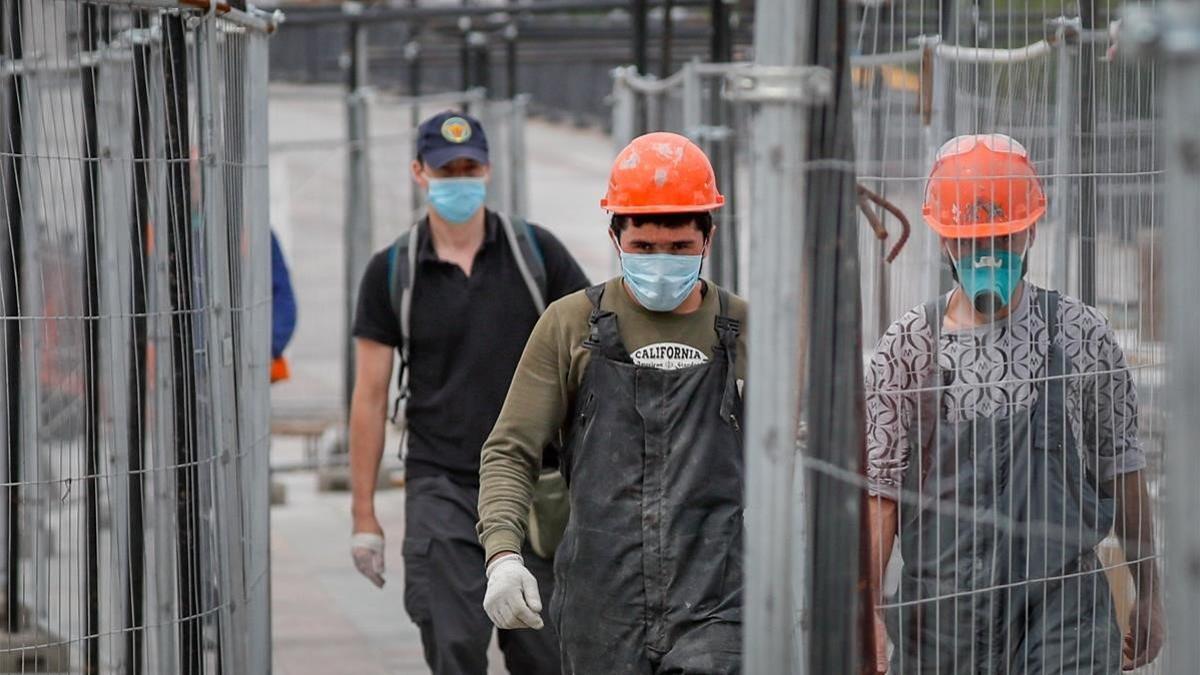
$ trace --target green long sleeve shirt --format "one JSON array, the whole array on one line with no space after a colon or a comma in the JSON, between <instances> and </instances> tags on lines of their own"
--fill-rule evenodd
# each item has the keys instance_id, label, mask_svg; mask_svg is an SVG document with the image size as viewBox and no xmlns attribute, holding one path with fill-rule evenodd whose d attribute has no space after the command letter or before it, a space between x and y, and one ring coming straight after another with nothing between
<instances>
[{"instance_id":1,"label":"green long sleeve shirt","mask_svg":"<svg viewBox=\"0 0 1200 675\"><path fill-rule=\"evenodd\" d=\"M592 352L583 346L589 332L590 302L582 290L552 304L536 325L525 348L497 422L481 451L479 519L477 530L488 559L502 551L520 551L525 536L533 486L540 470L542 449L568 431L564 426L585 373ZM705 363L711 358L717 339L713 324L720 308L715 285L708 284L700 309L688 315L650 312L631 299L618 276L607 282L601 309L616 313L621 337L635 364L647 367L674 369ZM736 358L737 377L743 382L746 368L746 301L732 295L728 315L742 323Z\"/></svg>"}]
</instances>

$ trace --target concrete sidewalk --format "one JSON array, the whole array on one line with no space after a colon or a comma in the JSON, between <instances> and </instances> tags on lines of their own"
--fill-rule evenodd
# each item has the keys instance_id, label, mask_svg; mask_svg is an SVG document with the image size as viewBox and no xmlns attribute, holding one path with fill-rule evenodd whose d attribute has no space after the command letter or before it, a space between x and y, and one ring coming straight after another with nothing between
<instances>
[{"instance_id":1,"label":"concrete sidewalk","mask_svg":"<svg viewBox=\"0 0 1200 675\"><path fill-rule=\"evenodd\" d=\"M387 537L385 588L377 589L356 572L349 555L350 503L349 493L318 493L313 473L290 473L278 477L287 487L287 504L273 507L271 523L273 654L275 675L398 675L428 673L422 654L419 631L403 610L403 569L399 543L404 533L403 489L381 491L376 498L377 512ZM276 439L272 452L276 461L299 459L300 449L297 441ZM490 673L507 673L494 640L489 657Z\"/></svg>"}]
</instances>

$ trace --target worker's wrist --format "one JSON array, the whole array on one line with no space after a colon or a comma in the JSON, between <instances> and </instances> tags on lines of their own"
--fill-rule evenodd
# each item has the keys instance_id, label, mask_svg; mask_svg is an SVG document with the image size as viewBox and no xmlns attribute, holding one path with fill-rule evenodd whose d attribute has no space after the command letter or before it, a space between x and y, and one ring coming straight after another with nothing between
<instances>
[{"instance_id":1,"label":"worker's wrist","mask_svg":"<svg viewBox=\"0 0 1200 675\"><path fill-rule=\"evenodd\" d=\"M494 555L488 562L485 569L485 577L489 578L494 569L503 563L509 560L514 560L523 566L524 562L522 556L516 552L504 551Z\"/></svg>"}]
</instances>

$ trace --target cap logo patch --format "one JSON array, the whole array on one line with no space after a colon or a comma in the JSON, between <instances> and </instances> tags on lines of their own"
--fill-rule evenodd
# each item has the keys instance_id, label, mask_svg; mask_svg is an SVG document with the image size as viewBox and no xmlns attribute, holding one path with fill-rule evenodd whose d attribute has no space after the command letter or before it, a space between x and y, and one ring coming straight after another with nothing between
<instances>
[{"instance_id":1,"label":"cap logo patch","mask_svg":"<svg viewBox=\"0 0 1200 675\"><path fill-rule=\"evenodd\" d=\"M444 122L441 128L441 133L444 139L449 142L459 144L467 142L472 137L472 130L468 121L460 117L451 117Z\"/></svg>"}]
</instances>

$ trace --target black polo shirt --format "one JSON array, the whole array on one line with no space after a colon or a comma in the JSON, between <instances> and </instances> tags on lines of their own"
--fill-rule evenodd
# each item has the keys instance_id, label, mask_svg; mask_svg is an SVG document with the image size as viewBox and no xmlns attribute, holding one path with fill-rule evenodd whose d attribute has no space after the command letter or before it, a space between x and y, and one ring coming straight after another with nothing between
<instances>
[{"instance_id":1,"label":"black polo shirt","mask_svg":"<svg viewBox=\"0 0 1200 675\"><path fill-rule=\"evenodd\" d=\"M477 484L481 448L494 426L529 335L539 317L497 216L488 211L484 241L476 255L470 278L457 265L439 260L430 237L428 220L421 221L418 232L417 271L412 293L410 355L410 399L407 408L409 434L406 472L409 477L447 475L458 483ZM389 293L389 247L375 254L366 269L359 292L353 335L397 348L401 345L401 333ZM558 239L536 224L532 229L543 255L547 279L547 303L588 286L586 275Z\"/></svg>"}]
</instances>

